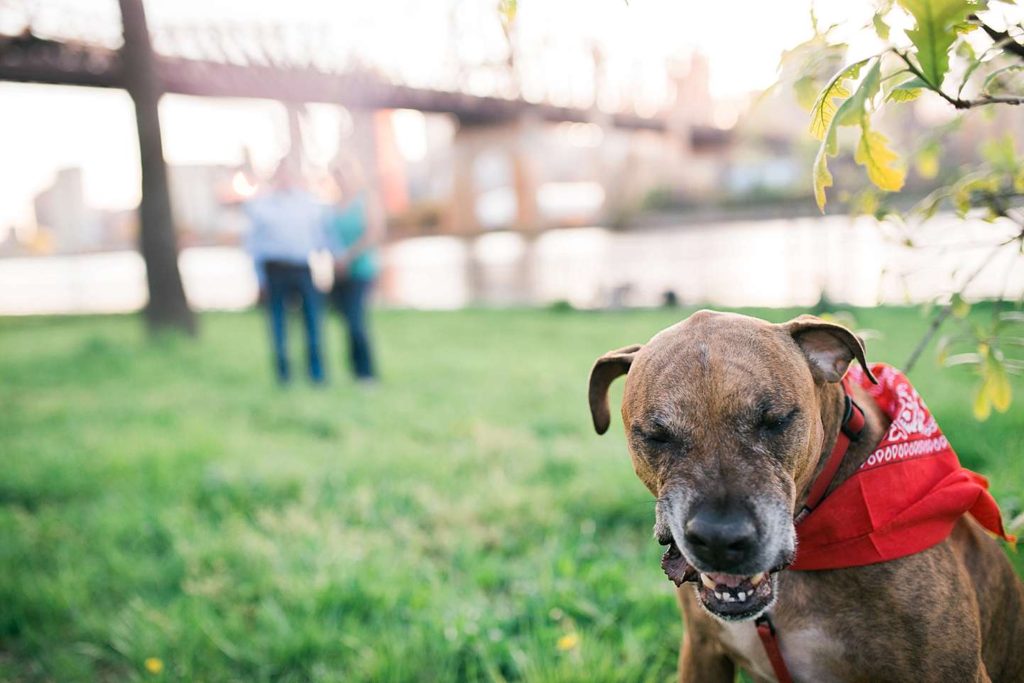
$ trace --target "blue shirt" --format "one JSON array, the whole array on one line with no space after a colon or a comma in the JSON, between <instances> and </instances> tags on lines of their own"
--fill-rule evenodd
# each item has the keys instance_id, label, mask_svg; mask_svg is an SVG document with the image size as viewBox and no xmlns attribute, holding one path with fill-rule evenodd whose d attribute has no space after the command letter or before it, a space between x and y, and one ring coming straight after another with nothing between
<instances>
[{"instance_id":1,"label":"blue shirt","mask_svg":"<svg viewBox=\"0 0 1024 683\"><path fill-rule=\"evenodd\" d=\"M250 229L245 242L246 249L253 258L258 278L262 285L264 277L264 262L275 261L299 265L307 264L311 254L328 248L326 228L329 215L327 207L309 192L299 189L286 190L276 190L246 202L243 209L250 223Z\"/></svg>"},{"instance_id":2,"label":"blue shirt","mask_svg":"<svg viewBox=\"0 0 1024 683\"><path fill-rule=\"evenodd\" d=\"M327 231L332 250L336 253L342 253L355 245L364 235L368 227L367 200L365 193L361 193L353 198L346 206L334 209L329 219ZM375 247L370 247L357 254L349 265L348 277L360 280L371 280L375 278L379 270L377 251Z\"/></svg>"}]
</instances>

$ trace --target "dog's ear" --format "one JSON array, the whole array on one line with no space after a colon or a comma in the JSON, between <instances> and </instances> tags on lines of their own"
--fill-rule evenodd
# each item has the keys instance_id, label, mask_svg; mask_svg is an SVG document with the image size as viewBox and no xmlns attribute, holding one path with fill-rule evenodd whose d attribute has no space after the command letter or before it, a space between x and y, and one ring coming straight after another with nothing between
<instances>
[{"instance_id":1,"label":"dog's ear","mask_svg":"<svg viewBox=\"0 0 1024 683\"><path fill-rule=\"evenodd\" d=\"M782 325L791 336L806 357L813 376L817 381L836 382L841 380L853 359L857 359L869 379L877 385L877 381L866 362L864 347L862 340L846 328L837 324L830 323L811 315L802 315Z\"/></svg>"},{"instance_id":2,"label":"dog's ear","mask_svg":"<svg viewBox=\"0 0 1024 683\"><path fill-rule=\"evenodd\" d=\"M589 404L595 430L599 434L603 434L608 430L610 423L610 414L607 394L610 385L614 379L627 373L636 354L642 347L641 345L632 345L617 350L611 351L598 358L591 371L589 381Z\"/></svg>"}]
</instances>

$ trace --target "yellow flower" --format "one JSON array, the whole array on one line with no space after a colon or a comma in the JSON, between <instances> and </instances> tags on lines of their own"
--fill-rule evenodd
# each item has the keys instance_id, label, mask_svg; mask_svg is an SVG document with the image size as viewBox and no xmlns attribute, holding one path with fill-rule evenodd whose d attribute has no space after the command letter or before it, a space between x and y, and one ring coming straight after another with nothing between
<instances>
[{"instance_id":1,"label":"yellow flower","mask_svg":"<svg viewBox=\"0 0 1024 683\"><path fill-rule=\"evenodd\" d=\"M144 664L147 671L154 675L159 674L164 670L164 664L162 660L158 658L150 657L145 660Z\"/></svg>"},{"instance_id":2,"label":"yellow flower","mask_svg":"<svg viewBox=\"0 0 1024 683\"><path fill-rule=\"evenodd\" d=\"M557 649L560 651L568 651L574 649L579 645L580 639L577 633L573 632L564 635L559 638L556 644Z\"/></svg>"}]
</instances>

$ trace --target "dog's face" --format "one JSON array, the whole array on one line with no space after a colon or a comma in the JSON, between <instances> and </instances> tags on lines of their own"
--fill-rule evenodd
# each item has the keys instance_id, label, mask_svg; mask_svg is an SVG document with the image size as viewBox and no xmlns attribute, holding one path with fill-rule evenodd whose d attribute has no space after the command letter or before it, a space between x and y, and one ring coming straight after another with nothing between
<instances>
[{"instance_id":1,"label":"dog's face","mask_svg":"<svg viewBox=\"0 0 1024 683\"><path fill-rule=\"evenodd\" d=\"M776 596L776 572L791 562L795 553L794 510L798 494L808 486L824 447L823 409L842 396L829 385L840 380L854 356L865 366L862 343L846 329L806 315L780 326L740 315L702 311L653 337L647 344L613 351L598 359L590 377L590 402L596 430L603 434L610 422L606 393L613 378L627 373L622 412L629 450L637 476L657 498L655 532L660 543L670 546L662 565L675 582L695 580L699 601L711 614L726 620L753 619L770 607Z\"/></svg>"}]
</instances>

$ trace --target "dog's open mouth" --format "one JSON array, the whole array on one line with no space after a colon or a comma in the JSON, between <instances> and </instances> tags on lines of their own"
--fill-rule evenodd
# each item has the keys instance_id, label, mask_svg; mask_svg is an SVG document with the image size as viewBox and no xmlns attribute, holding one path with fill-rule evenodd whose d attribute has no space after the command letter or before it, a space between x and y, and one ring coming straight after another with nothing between
<instances>
[{"instance_id":1,"label":"dog's open mouth","mask_svg":"<svg viewBox=\"0 0 1024 683\"><path fill-rule=\"evenodd\" d=\"M753 576L739 576L716 573L699 573L698 596L704 607L714 614L726 620L741 620L755 617L768 608L773 601L775 577L767 571Z\"/></svg>"},{"instance_id":2,"label":"dog's open mouth","mask_svg":"<svg viewBox=\"0 0 1024 683\"><path fill-rule=\"evenodd\" d=\"M721 573L700 573L687 562L674 543L670 543L662 558L662 567L668 577L678 586L686 582L694 582L699 600L708 611L724 620L735 621L755 618L769 608L774 601L777 572L769 571L750 576L740 576Z\"/></svg>"}]
</instances>

